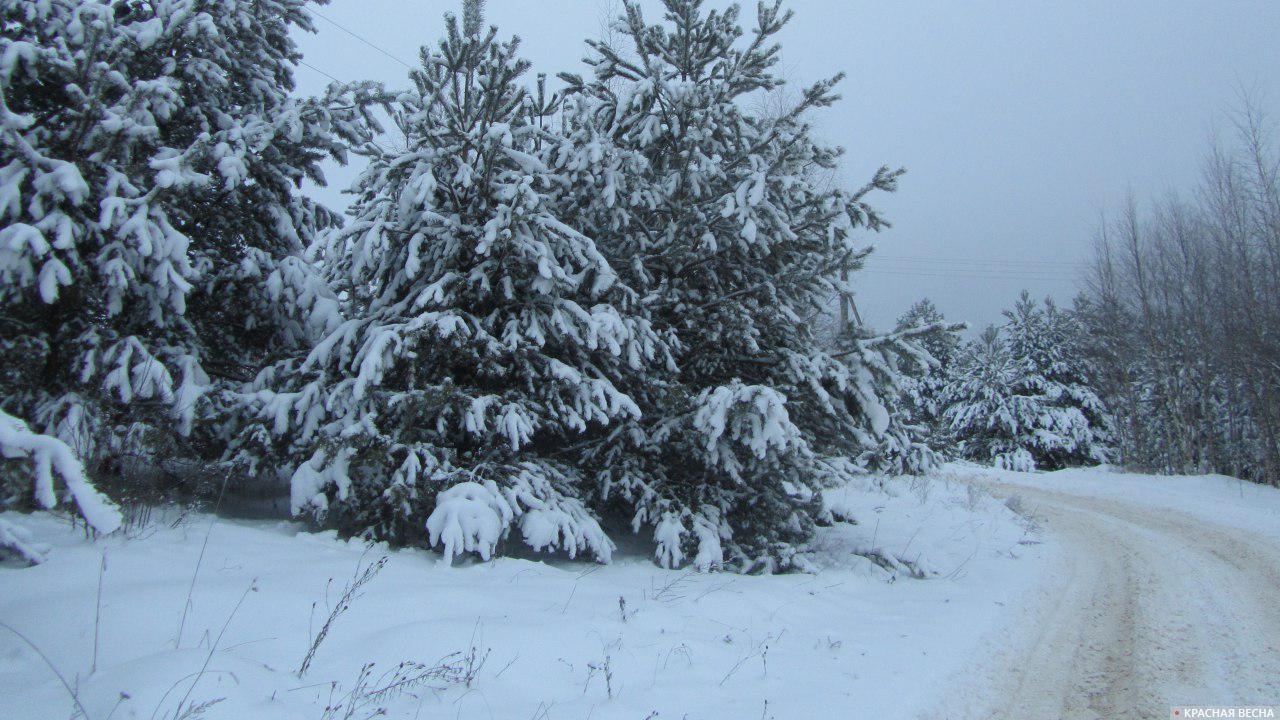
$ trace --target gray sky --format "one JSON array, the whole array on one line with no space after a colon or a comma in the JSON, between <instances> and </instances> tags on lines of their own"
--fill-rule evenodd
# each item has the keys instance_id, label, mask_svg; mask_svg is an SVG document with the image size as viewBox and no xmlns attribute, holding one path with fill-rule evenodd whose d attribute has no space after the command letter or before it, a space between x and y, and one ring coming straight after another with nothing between
<instances>
[{"instance_id":1,"label":"gray sky","mask_svg":"<svg viewBox=\"0 0 1280 720\"><path fill-rule=\"evenodd\" d=\"M821 137L848 149L845 176L850 186L860 185L881 163L909 169L897 194L875 199L894 227L871 239L878 251L862 274L858 303L866 321L883 328L919 297L931 297L948 317L981 326L996 321L1022 288L1067 301L1074 294L1080 264L1087 260L1100 214L1120 206L1131 189L1141 202L1193 184L1212 129L1222 127L1241 87L1250 91L1273 116L1280 116L1280 2L1159 0L959 0L920 2L845 0L791 0L796 17L782 35L784 74L798 85L845 70L844 101L818 118ZM334 21L405 62L415 63L418 46L435 43L442 31L442 12L458 9L461 0L336 0L318 10L317 34L298 38L307 63L342 80L372 79L403 87L407 67L341 30ZM487 19L504 36L517 34L535 72L580 71L584 37L599 37L609 0L488 0ZM352 168L333 168L320 198L334 207L346 206L340 191L356 176ZM297 70L301 92L319 92L330 80L309 67ZM650 19L659 19L658 2L646 0Z\"/></svg>"}]
</instances>

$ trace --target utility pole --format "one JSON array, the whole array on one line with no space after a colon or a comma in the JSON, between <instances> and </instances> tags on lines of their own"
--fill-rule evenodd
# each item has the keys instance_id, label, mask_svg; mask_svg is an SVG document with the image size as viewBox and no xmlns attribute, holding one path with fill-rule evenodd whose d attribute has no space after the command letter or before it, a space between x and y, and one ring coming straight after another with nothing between
<instances>
[{"instance_id":1,"label":"utility pole","mask_svg":"<svg viewBox=\"0 0 1280 720\"><path fill-rule=\"evenodd\" d=\"M841 333L848 332L851 336L856 336L863 326L863 321L858 310L852 293L845 292L840 294L839 303L839 325ZM846 281L849 279L846 274Z\"/></svg>"}]
</instances>

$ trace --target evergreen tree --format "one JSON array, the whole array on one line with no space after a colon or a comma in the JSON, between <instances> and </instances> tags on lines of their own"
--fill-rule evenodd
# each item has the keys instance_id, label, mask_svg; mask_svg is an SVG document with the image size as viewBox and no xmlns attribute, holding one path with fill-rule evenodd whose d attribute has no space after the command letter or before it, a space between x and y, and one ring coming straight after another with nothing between
<instances>
[{"instance_id":1,"label":"evergreen tree","mask_svg":"<svg viewBox=\"0 0 1280 720\"><path fill-rule=\"evenodd\" d=\"M894 331L901 332L911 329L921 329L917 341L934 362L928 364L923 373L907 377L903 384L910 422L925 429L932 445L937 449L945 444L945 433L941 425L942 406L941 395L953 370L961 345L957 327L947 324L943 315L927 297L913 304L897 321Z\"/></svg>"},{"instance_id":2,"label":"evergreen tree","mask_svg":"<svg viewBox=\"0 0 1280 720\"><path fill-rule=\"evenodd\" d=\"M1006 311L1005 339L1019 373L1011 391L1015 394L1037 399L1041 412L1031 425L1024 425L1025 447L1033 455L1037 468L1048 469L1105 461L1106 422L1105 409L1086 380L1077 348L1078 326L1051 302L1042 310L1025 290L1012 309Z\"/></svg>"},{"instance_id":3,"label":"evergreen tree","mask_svg":"<svg viewBox=\"0 0 1280 720\"><path fill-rule=\"evenodd\" d=\"M739 8L705 11L698 0L665 0L664 22L650 25L633 2L613 29L623 47L590 42L591 77L563 75L569 86L567 141L556 157L573 193L564 203L640 296L655 329L675 349L678 373L628 374L626 387L644 412L581 450L598 479L595 503L630 516L634 529L652 528L660 563L670 567L688 560L702 568L720 565L743 571L802 567L801 549L820 510L816 490L825 483L881 466L893 418L883 373L886 343L849 338L834 352L822 349L814 320L832 298L851 292L847 279L866 255L853 237L857 228L879 229L884 223L863 199L874 190L894 190L898 173L883 169L857 193L825 188L813 172L834 168L842 152L814 141L807 116L835 102L838 76L809 86L785 112L752 113L748 97L783 84L772 71L780 52L773 39L790 17L777 3L760 5L755 29L746 34L739 25Z\"/></svg>"},{"instance_id":4,"label":"evergreen tree","mask_svg":"<svg viewBox=\"0 0 1280 720\"><path fill-rule=\"evenodd\" d=\"M232 401L234 391L272 349L293 347L334 320L335 301L297 254L332 217L296 194L303 177L320 180L317 162L326 154L340 154L339 131L354 126L323 103L292 101L293 28L311 29L303 0L210 3L191 0L46 1L0 0L0 332L0 408L73 447L94 478L117 476L122 458L189 457L218 448L192 446L196 423Z\"/></svg>"},{"instance_id":5,"label":"evergreen tree","mask_svg":"<svg viewBox=\"0 0 1280 720\"><path fill-rule=\"evenodd\" d=\"M936 331L957 332L964 326L939 323L879 335L851 327L836 335L832 355L840 359L857 381L855 400L864 411L852 418L856 424L836 431L852 432L853 471L892 475L917 474L935 469L939 462L936 449L939 445L931 428L914 418L915 392L920 381L936 370L937 362L919 342L919 338Z\"/></svg>"},{"instance_id":6,"label":"evergreen tree","mask_svg":"<svg viewBox=\"0 0 1280 720\"><path fill-rule=\"evenodd\" d=\"M390 105L391 115L406 141L404 150L387 151L369 144L370 165L361 178L351 224L327 236L318 249L334 287L350 299L346 319L303 358L281 363L260 377L260 428L240 455L277 458L292 471L292 509L336 524L344 534L443 545L447 557L467 551L489 558L514 526L533 549L584 552L604 562L613 546L580 499L583 481L570 453L573 442L609 424L638 417L641 410L615 384L624 373L667 362L666 350L645 319L636 315L638 300L589 239L553 212L563 181L541 158L557 139L545 126L556 102L517 84L529 63L516 57L517 41L501 42L471 19L464 31L450 15L445 37L411 74L412 87Z\"/></svg>"},{"instance_id":7,"label":"evergreen tree","mask_svg":"<svg viewBox=\"0 0 1280 720\"><path fill-rule=\"evenodd\" d=\"M1054 468L1107 462L1114 442L1111 415L1095 389L1096 370L1085 353L1085 329L1078 316L1072 311L1060 308L1048 297L1045 301L1043 331L1047 338L1045 345L1048 350L1040 360L1047 386L1050 405L1065 409L1076 408L1084 418L1087 430L1083 440L1045 457L1045 466Z\"/></svg>"},{"instance_id":8,"label":"evergreen tree","mask_svg":"<svg viewBox=\"0 0 1280 720\"><path fill-rule=\"evenodd\" d=\"M961 342L953 324L948 324L943 314L929 298L923 298L912 305L896 322L895 331L900 332L912 329L919 329L923 331L916 338L919 345L944 368L950 365L960 350Z\"/></svg>"},{"instance_id":9,"label":"evergreen tree","mask_svg":"<svg viewBox=\"0 0 1280 720\"><path fill-rule=\"evenodd\" d=\"M944 388L941 396L944 424L959 457L1015 471L1028 472L1035 468L1035 459L1025 446L1031 439L1028 430L1033 428L1043 414L1039 396L1018 395L1013 389L1020 379L1017 365L997 328L988 326L980 337L964 346L957 358L956 371Z\"/></svg>"},{"instance_id":10,"label":"evergreen tree","mask_svg":"<svg viewBox=\"0 0 1280 720\"><path fill-rule=\"evenodd\" d=\"M0 457L21 464L29 460L34 481L21 494L30 495L38 506L45 508L55 508L63 494L73 503L77 511L96 532L111 533L121 525L122 517L116 505L102 494L89 482L82 465L71 449L64 443L50 436L31 432L24 422L0 411ZM25 544L14 533L22 533L15 527L0 520L0 549L14 549L33 563L40 562L42 554L24 551ZM0 498L6 505L18 503L21 499ZM62 489L55 486L55 476L62 481ZM4 466L0 464L0 472L4 471Z\"/></svg>"},{"instance_id":11,"label":"evergreen tree","mask_svg":"<svg viewBox=\"0 0 1280 720\"><path fill-rule=\"evenodd\" d=\"M963 457L1014 469L1057 469L1068 466L1106 462L1110 432L1107 411L1088 382L1087 365L1080 352L1081 328L1075 318L1048 301L1044 310L1024 291L1012 309L1005 312L1007 321L1001 331L990 330L964 354L958 373L943 392L944 417Z\"/></svg>"}]
</instances>

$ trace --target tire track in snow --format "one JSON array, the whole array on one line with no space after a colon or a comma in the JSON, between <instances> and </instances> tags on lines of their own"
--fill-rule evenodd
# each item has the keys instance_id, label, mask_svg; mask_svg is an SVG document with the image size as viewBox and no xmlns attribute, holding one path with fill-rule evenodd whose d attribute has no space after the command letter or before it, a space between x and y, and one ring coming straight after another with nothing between
<instances>
[{"instance_id":1,"label":"tire track in snow","mask_svg":"<svg viewBox=\"0 0 1280 720\"><path fill-rule=\"evenodd\" d=\"M1033 624L1017 636L1023 639L992 673L978 677L996 682L998 701L985 718L1164 718L1171 704L1280 704L1280 547L1244 530L1223 528L1170 511L1148 509L1134 504L1011 485L996 486L999 494L1017 494L1045 520L1047 532L1058 535L1066 552L1025 621Z\"/></svg>"}]
</instances>

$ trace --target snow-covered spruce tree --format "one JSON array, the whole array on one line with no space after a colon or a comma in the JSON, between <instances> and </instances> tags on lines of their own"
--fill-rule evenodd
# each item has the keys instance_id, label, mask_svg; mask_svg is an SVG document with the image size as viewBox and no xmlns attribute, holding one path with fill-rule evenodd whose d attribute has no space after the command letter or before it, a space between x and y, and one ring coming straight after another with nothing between
<instances>
[{"instance_id":1,"label":"snow-covered spruce tree","mask_svg":"<svg viewBox=\"0 0 1280 720\"><path fill-rule=\"evenodd\" d=\"M917 342L935 362L927 366L924 372L908 377L903 384L911 424L924 428L930 439L930 444L939 449L945 444L941 424L941 394L953 369L961 345L958 330L947 324L945 318L930 299L925 298L913 304L897 321L894 331L901 332L916 328L931 328L917 335Z\"/></svg>"},{"instance_id":2,"label":"snow-covered spruce tree","mask_svg":"<svg viewBox=\"0 0 1280 720\"><path fill-rule=\"evenodd\" d=\"M528 64L516 56L517 41L498 42L495 30L464 32L449 15L446 36L411 74L412 85L390 107L407 147L391 152L369 144L370 164L359 182L353 221L318 246L335 289L350 297L349 317L299 361L283 363L260 376L260 437L269 447L243 447L241 453L280 452L292 467L292 511L334 522L344 534L443 546L447 558L471 550L488 559L513 527L530 547L608 559L613 545L580 500L582 479L566 450L581 437L619 419L638 417L640 410L614 383L624 371L667 362L665 351L646 321L633 314L638 302L590 240L552 212L562 179L539 158L556 139L543 125L555 104L517 85Z\"/></svg>"},{"instance_id":3,"label":"snow-covered spruce tree","mask_svg":"<svg viewBox=\"0 0 1280 720\"><path fill-rule=\"evenodd\" d=\"M1038 464L1049 469L1107 462L1114 441L1110 414L1094 387L1094 370L1084 351L1084 326L1072 311L1059 308L1050 298L1044 302L1042 333L1046 336L1045 342L1028 344L1043 349L1036 362L1046 382L1044 391L1050 406L1065 411L1077 410L1083 417L1087 428L1082 441L1066 443L1059 449L1047 452L1044 458L1037 458ZM1018 334L1011 326L1010 337L1016 354L1018 350ZM1025 292L1016 309L1020 317L1024 311L1020 308L1031 299Z\"/></svg>"},{"instance_id":4,"label":"snow-covered spruce tree","mask_svg":"<svg viewBox=\"0 0 1280 720\"><path fill-rule=\"evenodd\" d=\"M943 426L959 457L1015 471L1028 472L1035 469L1035 460L1026 447L1043 410L1040 394L1020 395L1013 390L1020 380L1019 370L1004 341L995 327L987 327L980 337L964 346L955 359L955 368L941 394Z\"/></svg>"},{"instance_id":5,"label":"snow-covered spruce tree","mask_svg":"<svg viewBox=\"0 0 1280 720\"><path fill-rule=\"evenodd\" d=\"M590 42L590 77L567 75L567 138L555 161L569 179L562 210L594 238L628 284L639 292L655 329L675 347L679 372L628 375L626 387L645 415L616 425L603 439L582 446L583 462L595 469L600 507L629 516L635 530L652 529L661 565L722 566L744 572L802 567L801 549L820 510L816 490L825 482L878 465L876 456L889 417L883 397L891 393L860 351L824 352L814 321L833 297L850 291L843 278L859 267L865 253L854 240L855 230L884 225L863 198L873 190L893 190L899 173L884 169L856 193L827 188L814 174L835 166L842 152L814 141L806 116L834 102L838 76L806 88L785 112L752 112L751 95L776 89L783 82L771 71L780 56L773 39L790 17L776 4L761 4L755 29L746 34L739 25L739 8L706 12L697 0L666 0L664 22L650 25L632 2L614 27L619 46Z\"/></svg>"},{"instance_id":6,"label":"snow-covered spruce tree","mask_svg":"<svg viewBox=\"0 0 1280 720\"><path fill-rule=\"evenodd\" d=\"M960 350L961 342L954 324L948 323L945 317L930 299L924 298L912 305L896 322L895 333L913 329L924 329L916 338L917 343L944 367L950 364Z\"/></svg>"},{"instance_id":7,"label":"snow-covered spruce tree","mask_svg":"<svg viewBox=\"0 0 1280 720\"><path fill-rule=\"evenodd\" d=\"M0 366L0 408L73 447L95 481L120 477L122 461L153 463L159 458L214 456L216 447L200 447L192 434L273 349L294 346L332 321L333 299L297 254L330 217L296 193L303 177L319 178L317 164L324 154L341 152L334 133L350 125L321 103L292 101L291 63L298 58L289 31L311 28L303 0L261 0L257 2L0 0Z\"/></svg>"},{"instance_id":8,"label":"snow-covered spruce tree","mask_svg":"<svg viewBox=\"0 0 1280 720\"><path fill-rule=\"evenodd\" d=\"M855 471L889 475L916 474L935 469L939 462L932 430L914 418L913 391L920 379L937 370L938 363L918 340L934 332L956 333L965 326L940 322L884 334L873 334L865 328L850 326L835 336L832 354L849 367L856 382L857 402L867 423L848 428L862 452L853 457Z\"/></svg>"},{"instance_id":9,"label":"snow-covered spruce tree","mask_svg":"<svg viewBox=\"0 0 1280 720\"><path fill-rule=\"evenodd\" d=\"M1007 321L999 334L991 333L966 354L958 374L944 393L945 415L962 455L970 459L993 462L1008 469L1052 469L1106 461L1110 425L1105 408L1087 381L1086 364L1078 351L1080 327L1070 315L1049 302L1044 310L1025 292L1006 314Z\"/></svg>"},{"instance_id":10,"label":"snow-covered spruce tree","mask_svg":"<svg viewBox=\"0 0 1280 720\"><path fill-rule=\"evenodd\" d=\"M60 495L64 495L74 504L77 511L96 532L111 533L121 525L122 517L115 503L104 496L89 482L82 465L70 447L56 438L32 432L23 421L0 410L0 473L12 471L12 464L29 464L33 482L28 490L38 506L51 509L58 504ZM0 547L15 550L33 563L40 562L42 553L32 553L21 539L24 532L0 519ZM55 483L55 477L63 483L60 489Z\"/></svg>"}]
</instances>

